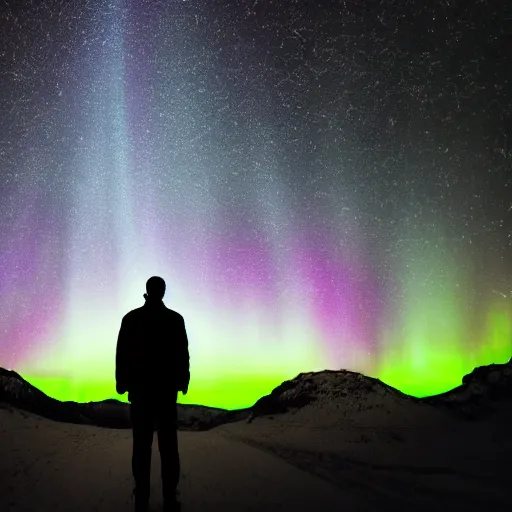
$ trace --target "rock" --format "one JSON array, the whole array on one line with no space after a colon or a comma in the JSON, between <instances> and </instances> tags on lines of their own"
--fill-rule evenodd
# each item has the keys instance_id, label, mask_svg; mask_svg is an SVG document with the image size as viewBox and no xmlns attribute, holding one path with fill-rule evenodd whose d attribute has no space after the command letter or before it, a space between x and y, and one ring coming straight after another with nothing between
<instances>
[{"instance_id":1,"label":"rock","mask_svg":"<svg viewBox=\"0 0 512 512\"><path fill-rule=\"evenodd\" d=\"M462 385L445 393L424 399L435 406L448 408L452 411L469 419L480 419L496 412L502 404L512 402L512 359L504 364L493 364L476 368L469 374L465 375L462 379Z\"/></svg>"}]
</instances>

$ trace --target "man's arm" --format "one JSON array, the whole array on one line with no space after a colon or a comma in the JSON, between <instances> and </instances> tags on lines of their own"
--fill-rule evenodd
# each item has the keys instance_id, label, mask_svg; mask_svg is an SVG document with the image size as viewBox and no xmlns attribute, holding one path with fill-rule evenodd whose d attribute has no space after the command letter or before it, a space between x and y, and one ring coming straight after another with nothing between
<instances>
[{"instance_id":1,"label":"man's arm","mask_svg":"<svg viewBox=\"0 0 512 512\"><path fill-rule=\"evenodd\" d=\"M177 366L177 389L185 394L187 393L190 379L190 360L188 344L188 339L183 316L180 321L178 337Z\"/></svg>"},{"instance_id":2,"label":"man's arm","mask_svg":"<svg viewBox=\"0 0 512 512\"><path fill-rule=\"evenodd\" d=\"M126 318L123 318L118 336L116 352L116 368L115 372L116 382L116 390L118 394L123 394L128 391L129 379L130 338Z\"/></svg>"}]
</instances>

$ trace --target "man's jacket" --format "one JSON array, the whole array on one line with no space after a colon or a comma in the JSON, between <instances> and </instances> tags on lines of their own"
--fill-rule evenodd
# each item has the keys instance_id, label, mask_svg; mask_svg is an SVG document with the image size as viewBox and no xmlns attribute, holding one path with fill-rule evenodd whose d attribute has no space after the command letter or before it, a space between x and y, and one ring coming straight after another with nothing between
<instances>
[{"instance_id":1,"label":"man's jacket","mask_svg":"<svg viewBox=\"0 0 512 512\"><path fill-rule=\"evenodd\" d=\"M132 394L144 393L155 394L178 391L187 389L190 378L188 340L184 320L180 314L166 307L162 301L154 303L147 301L145 305L137 309L131 311L123 317L117 343L116 356L116 382L118 390L127 391Z\"/></svg>"}]
</instances>

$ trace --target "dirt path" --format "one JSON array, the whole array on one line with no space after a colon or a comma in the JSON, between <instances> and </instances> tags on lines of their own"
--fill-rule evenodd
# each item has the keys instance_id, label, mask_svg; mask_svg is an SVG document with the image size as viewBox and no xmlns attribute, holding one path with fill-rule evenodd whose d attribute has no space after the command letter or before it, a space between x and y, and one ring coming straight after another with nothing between
<instances>
[{"instance_id":1,"label":"dirt path","mask_svg":"<svg viewBox=\"0 0 512 512\"><path fill-rule=\"evenodd\" d=\"M57 423L16 410L12 412L0 409L0 511L39 511L44 510L76 512L81 511L128 511L134 509L131 501L132 479L130 471L131 449L131 432ZM182 461L181 497L183 512L234 511L317 511L362 510L338 487L292 466L273 455L213 432L183 432L179 434L180 450ZM151 512L161 510L160 464L155 435L152 466Z\"/></svg>"}]
</instances>

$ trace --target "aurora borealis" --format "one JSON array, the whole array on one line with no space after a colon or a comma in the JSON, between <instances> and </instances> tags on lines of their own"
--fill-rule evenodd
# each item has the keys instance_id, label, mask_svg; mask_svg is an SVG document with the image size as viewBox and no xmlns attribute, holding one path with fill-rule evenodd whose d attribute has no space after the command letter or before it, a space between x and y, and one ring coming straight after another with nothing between
<instances>
[{"instance_id":1,"label":"aurora borealis","mask_svg":"<svg viewBox=\"0 0 512 512\"><path fill-rule=\"evenodd\" d=\"M122 315L143 303L144 284L150 275L161 275L167 281L166 305L184 315L190 343L191 379L189 394L181 401L223 407L246 407L284 380L306 371L345 368L377 377L410 395L436 394L460 384L462 376L476 366L507 361L512 355L512 194L511 54L505 50L506 6L483 2L440 2L430 7L403 2L126 0L6 1L1 8L0 141L0 366L13 369L48 394L61 400L88 401L116 397L114 377L115 344Z\"/></svg>"}]
</instances>

